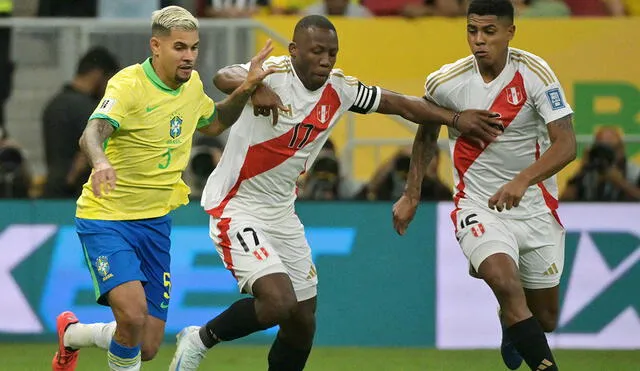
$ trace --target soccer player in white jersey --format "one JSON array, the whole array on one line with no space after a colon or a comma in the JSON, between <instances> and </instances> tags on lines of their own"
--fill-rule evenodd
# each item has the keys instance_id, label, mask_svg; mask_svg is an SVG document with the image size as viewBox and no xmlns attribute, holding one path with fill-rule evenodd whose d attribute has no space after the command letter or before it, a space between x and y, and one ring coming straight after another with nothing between
<instances>
[{"instance_id":1,"label":"soccer player in white jersey","mask_svg":"<svg viewBox=\"0 0 640 371\"><path fill-rule=\"evenodd\" d=\"M517 369L524 360L532 370L558 370L543 331L549 332L555 329L558 317L559 285L564 259L564 230L556 212L558 206L555 174L576 157L575 135L572 128L572 110L566 102L561 85L546 62L533 54L508 46L515 33L513 6L509 0L472 0L467 11L467 39L473 55L443 67L427 77L425 96L428 100L454 110L482 108L500 113L504 132L494 140L480 145L470 142L455 130L449 130L450 147L453 163L455 209L451 214L457 239L472 267L471 272L489 285L500 304L503 329L502 358L510 369ZM414 215L420 195L420 182L423 172L437 147L421 126L414 141L410 172L405 193L394 206L394 228L403 235Z\"/></svg>"},{"instance_id":2,"label":"soccer player in white jersey","mask_svg":"<svg viewBox=\"0 0 640 371\"><path fill-rule=\"evenodd\" d=\"M231 132L221 161L210 177L203 193L202 204L211 216L210 234L225 265L237 279L240 290L254 296L236 301L225 311L202 327L188 327L178 335L178 347L169 370L196 370L207 349L222 341L230 341L279 324L280 329L268 357L269 371L303 370L310 352L315 331L315 319L317 274L301 223L295 213L296 179L310 167L336 123L345 112L398 114L411 121L436 127L443 123L476 133L487 140L493 140L500 131L490 126L500 124L489 111L468 110L457 114L417 97L409 97L367 85L333 68L338 50L338 41L335 27L324 17L315 15L302 18L295 27L293 41L289 46L290 56L273 57L264 62L263 69L278 70L265 80L253 98L253 106L247 105L237 124ZM220 91L229 92L246 77L248 65L236 65L221 70L214 80ZM261 115L271 115L275 125L255 126L256 122L271 121Z\"/></svg>"}]
</instances>

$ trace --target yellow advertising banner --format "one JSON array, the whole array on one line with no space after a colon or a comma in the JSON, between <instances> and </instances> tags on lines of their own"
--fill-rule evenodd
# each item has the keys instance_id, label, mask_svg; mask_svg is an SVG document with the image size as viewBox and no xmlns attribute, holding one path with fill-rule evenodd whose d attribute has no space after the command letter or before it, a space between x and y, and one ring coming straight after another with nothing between
<instances>
[{"instance_id":1,"label":"yellow advertising banner","mask_svg":"<svg viewBox=\"0 0 640 371\"><path fill-rule=\"evenodd\" d=\"M597 127L604 125L617 125L631 138L640 136L640 43L635 35L640 28L640 18L618 19L550 19L542 20L524 19L516 21L517 29L512 46L534 53L547 61L563 85L569 102L576 112L574 122L577 133L591 135ZM466 38L466 19L434 19L408 20L396 18L350 19L332 19L338 32L340 49L336 67L343 69L345 73L356 77L365 83L408 94L422 96L425 76L444 65L470 54ZM361 139L388 138L412 138L413 134L409 128L382 115L356 116L354 136ZM398 145L369 145L355 148L354 177L363 180L368 179L378 165L377 159L385 159L397 151ZM282 41L291 39L297 17L271 17L258 19L271 30L282 37ZM331 136L338 148L343 149L347 140L347 125L341 123ZM632 155L640 152L639 144L628 143L628 153ZM284 42L274 50L274 55L289 53ZM449 166L442 166L444 174L450 183ZM258 46L262 45L266 37L262 33L258 38ZM571 173L569 169L560 176L564 179Z\"/></svg>"}]
</instances>

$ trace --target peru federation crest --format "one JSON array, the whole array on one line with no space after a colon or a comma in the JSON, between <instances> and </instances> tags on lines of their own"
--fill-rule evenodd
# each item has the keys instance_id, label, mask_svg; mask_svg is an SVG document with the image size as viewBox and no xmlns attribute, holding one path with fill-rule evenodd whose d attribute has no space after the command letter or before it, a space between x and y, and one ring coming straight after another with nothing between
<instances>
[{"instance_id":1,"label":"peru federation crest","mask_svg":"<svg viewBox=\"0 0 640 371\"><path fill-rule=\"evenodd\" d=\"M524 96L519 86L512 86L507 89L507 101L511 104L515 106L518 106L522 101L524 97Z\"/></svg>"},{"instance_id":2,"label":"peru federation crest","mask_svg":"<svg viewBox=\"0 0 640 371\"><path fill-rule=\"evenodd\" d=\"M182 126L183 120L178 116L174 116L170 121L170 136L175 139L176 138L181 135Z\"/></svg>"},{"instance_id":3,"label":"peru federation crest","mask_svg":"<svg viewBox=\"0 0 640 371\"><path fill-rule=\"evenodd\" d=\"M329 118L331 114L331 106L329 105L320 105L317 109L317 119L323 124L327 123L326 122Z\"/></svg>"}]
</instances>

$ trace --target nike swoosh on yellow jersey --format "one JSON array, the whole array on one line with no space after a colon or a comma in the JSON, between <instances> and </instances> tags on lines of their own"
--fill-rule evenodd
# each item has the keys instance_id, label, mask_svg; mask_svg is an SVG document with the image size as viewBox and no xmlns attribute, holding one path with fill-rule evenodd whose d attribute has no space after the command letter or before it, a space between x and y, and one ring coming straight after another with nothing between
<instances>
[{"instance_id":1,"label":"nike swoosh on yellow jersey","mask_svg":"<svg viewBox=\"0 0 640 371\"><path fill-rule=\"evenodd\" d=\"M152 106L154 107L147 106L146 108L146 112L150 112L154 110L160 106Z\"/></svg>"}]
</instances>

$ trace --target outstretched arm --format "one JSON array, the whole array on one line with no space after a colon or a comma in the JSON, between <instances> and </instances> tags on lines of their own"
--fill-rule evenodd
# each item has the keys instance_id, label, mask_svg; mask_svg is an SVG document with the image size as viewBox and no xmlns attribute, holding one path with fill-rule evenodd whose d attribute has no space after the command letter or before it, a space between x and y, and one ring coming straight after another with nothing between
<instances>
[{"instance_id":1,"label":"outstretched arm","mask_svg":"<svg viewBox=\"0 0 640 371\"><path fill-rule=\"evenodd\" d=\"M116 175L104 152L104 143L111 135L115 130L109 121L96 118L89 121L79 141L80 148L89 160L93 168L93 172L91 177L92 189L95 195L99 197L104 193L108 193L116 186Z\"/></svg>"},{"instance_id":2,"label":"outstretched arm","mask_svg":"<svg viewBox=\"0 0 640 371\"><path fill-rule=\"evenodd\" d=\"M573 130L572 119L572 115L568 115L547 124L547 128L551 142L549 149L536 161L531 165L520 172L516 178L499 189L489 200L488 207L501 211L505 208L508 210L519 205L521 199L529 186L536 184L554 175L562 169L576 157L576 138Z\"/></svg>"},{"instance_id":3,"label":"outstretched arm","mask_svg":"<svg viewBox=\"0 0 640 371\"><path fill-rule=\"evenodd\" d=\"M232 93L223 100L217 104L217 113L214 117L210 125L201 128L198 130L204 134L214 136L218 135L235 123L252 94L265 78L272 73L276 71L274 67L263 71L262 65L265 60L273 49L270 39L264 47L251 61L251 67L246 73L244 80L237 86L233 89Z\"/></svg>"},{"instance_id":4,"label":"outstretched arm","mask_svg":"<svg viewBox=\"0 0 640 371\"><path fill-rule=\"evenodd\" d=\"M283 105L279 96L272 90L264 84L260 83L251 96L251 100L254 110L254 115L272 116L273 125L277 124L279 114L277 110L286 111L290 110ZM214 84L218 89L227 94L231 94L236 89L245 81L248 71L242 67L235 65L225 67L219 70L214 77Z\"/></svg>"},{"instance_id":5,"label":"outstretched arm","mask_svg":"<svg viewBox=\"0 0 640 371\"><path fill-rule=\"evenodd\" d=\"M393 221L394 227L398 234L403 235L414 216L421 197L421 189L426 169L438 150L437 145L437 140L441 126L420 126L416 134L413 144L410 166L404 193L398 201L394 204L393 211Z\"/></svg>"},{"instance_id":6,"label":"outstretched arm","mask_svg":"<svg viewBox=\"0 0 640 371\"><path fill-rule=\"evenodd\" d=\"M496 114L488 111L478 110L467 110L457 113L437 105L425 98L421 98L399 94L382 88L382 92L380 101L377 111L378 113L399 115L408 120L421 125L434 125L438 127L444 125L457 129L461 134L476 138L486 143L493 141L496 137L502 133L502 122L498 119Z\"/></svg>"},{"instance_id":7,"label":"outstretched arm","mask_svg":"<svg viewBox=\"0 0 640 371\"><path fill-rule=\"evenodd\" d=\"M246 79L248 71L245 69L237 65L231 65L233 66L228 66L221 69L217 72L213 79L213 83L218 89L226 94L230 94L242 84Z\"/></svg>"}]
</instances>

